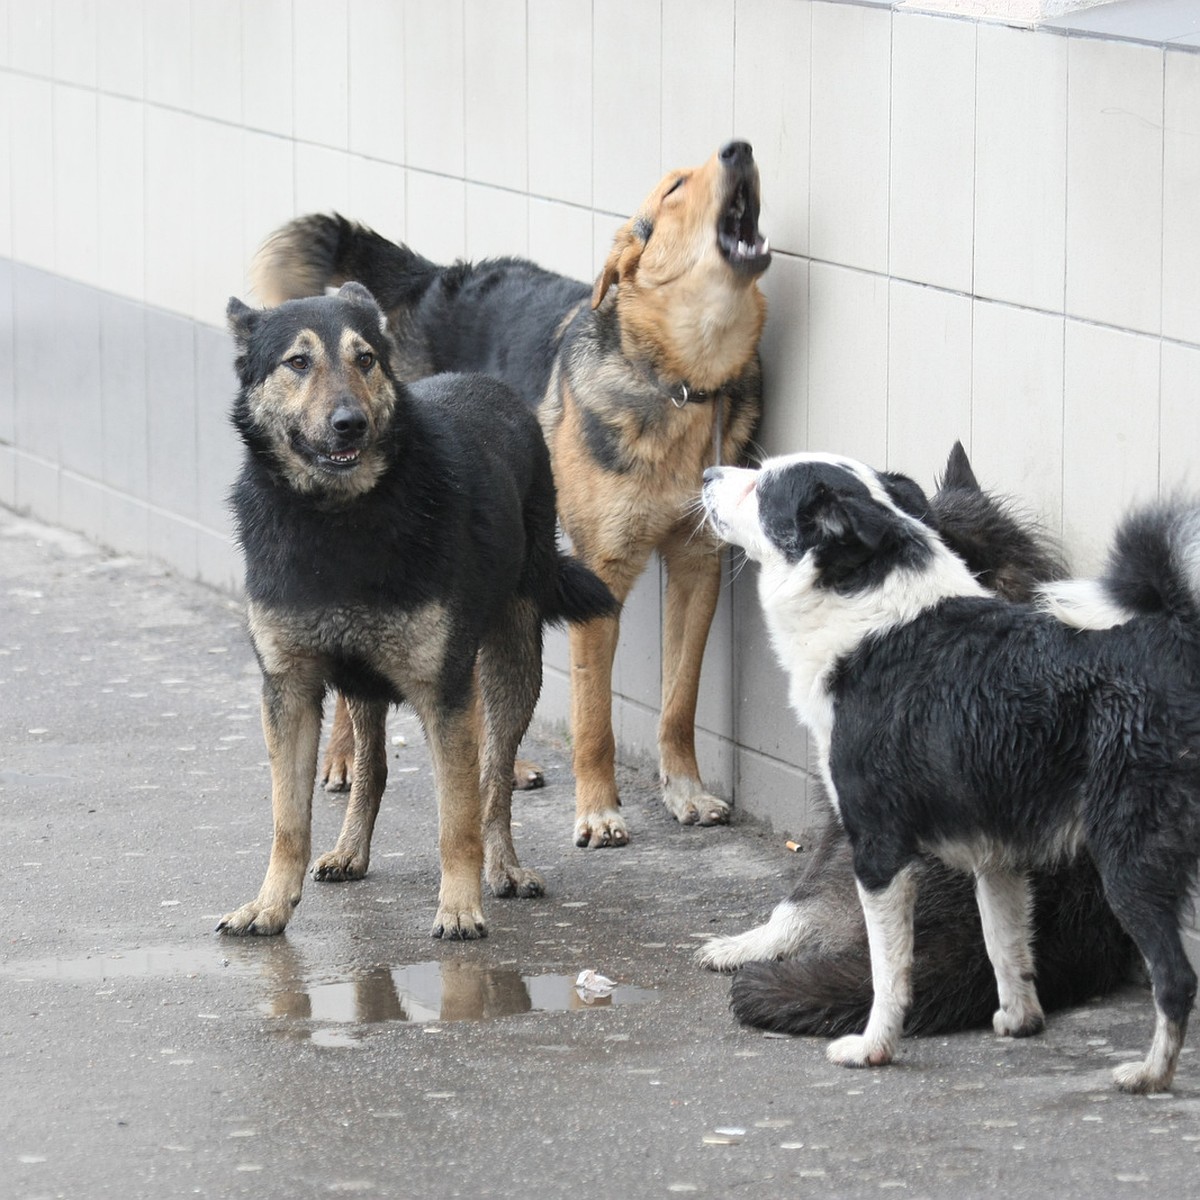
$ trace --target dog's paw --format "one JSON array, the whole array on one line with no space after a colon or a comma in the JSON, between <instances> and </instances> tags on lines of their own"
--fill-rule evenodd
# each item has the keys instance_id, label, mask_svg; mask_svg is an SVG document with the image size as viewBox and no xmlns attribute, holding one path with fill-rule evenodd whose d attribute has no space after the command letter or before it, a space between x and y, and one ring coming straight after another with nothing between
<instances>
[{"instance_id":1,"label":"dog's paw","mask_svg":"<svg viewBox=\"0 0 1200 1200\"><path fill-rule=\"evenodd\" d=\"M578 818L575 824L574 835L575 845L582 848L620 847L626 845L630 839L629 831L621 814L615 810L587 814Z\"/></svg>"},{"instance_id":2,"label":"dog's paw","mask_svg":"<svg viewBox=\"0 0 1200 1200\"><path fill-rule=\"evenodd\" d=\"M885 1065L893 1059L891 1051L874 1043L863 1035L849 1035L838 1039L831 1043L827 1049L827 1057L830 1063L853 1068Z\"/></svg>"},{"instance_id":3,"label":"dog's paw","mask_svg":"<svg viewBox=\"0 0 1200 1200\"><path fill-rule=\"evenodd\" d=\"M1150 1062L1129 1062L1117 1066L1113 1071L1113 1078L1116 1085L1123 1092L1134 1094L1149 1094L1168 1091L1174 1071L1165 1073L1152 1068Z\"/></svg>"},{"instance_id":4,"label":"dog's paw","mask_svg":"<svg viewBox=\"0 0 1200 1200\"><path fill-rule=\"evenodd\" d=\"M1034 1006L1023 1010L1008 1010L1002 1007L996 1011L993 1018L993 1028L997 1035L1018 1038L1030 1037L1041 1033L1045 1026L1045 1019L1040 1007Z\"/></svg>"},{"instance_id":5,"label":"dog's paw","mask_svg":"<svg viewBox=\"0 0 1200 1200\"><path fill-rule=\"evenodd\" d=\"M489 888L497 898L535 898L545 895L545 882L538 872L518 865L503 865L485 868L485 878Z\"/></svg>"},{"instance_id":6,"label":"dog's paw","mask_svg":"<svg viewBox=\"0 0 1200 1200\"><path fill-rule=\"evenodd\" d=\"M314 864L312 870L314 879L321 882L338 882L362 879L367 873L369 860L367 855L352 851L342 851L334 850L319 857Z\"/></svg>"},{"instance_id":7,"label":"dog's paw","mask_svg":"<svg viewBox=\"0 0 1200 1200\"><path fill-rule=\"evenodd\" d=\"M469 910L456 910L449 908L440 908L437 914L431 932L432 937L453 940L473 940L488 937L486 924L483 914L479 909Z\"/></svg>"},{"instance_id":8,"label":"dog's paw","mask_svg":"<svg viewBox=\"0 0 1200 1200\"><path fill-rule=\"evenodd\" d=\"M542 768L536 763L526 760L517 759L514 763L513 770L513 782L514 790L534 790L545 786L545 777Z\"/></svg>"},{"instance_id":9,"label":"dog's paw","mask_svg":"<svg viewBox=\"0 0 1200 1200\"><path fill-rule=\"evenodd\" d=\"M322 771L322 781L326 791L335 793L340 792L348 792L351 788L353 776L353 757L329 752L324 761Z\"/></svg>"},{"instance_id":10,"label":"dog's paw","mask_svg":"<svg viewBox=\"0 0 1200 1200\"><path fill-rule=\"evenodd\" d=\"M216 932L236 936L267 936L279 934L284 930L298 901L269 904L265 904L256 899L223 917L216 927Z\"/></svg>"},{"instance_id":11,"label":"dog's paw","mask_svg":"<svg viewBox=\"0 0 1200 1200\"><path fill-rule=\"evenodd\" d=\"M665 781L663 788L663 801L668 810L680 824L708 826L728 824L733 813L729 804L705 791L699 780L684 778L673 778Z\"/></svg>"},{"instance_id":12,"label":"dog's paw","mask_svg":"<svg viewBox=\"0 0 1200 1200\"><path fill-rule=\"evenodd\" d=\"M716 972L731 972L748 961L757 961L746 944L746 935L720 935L709 938L695 951L694 960L700 966Z\"/></svg>"}]
</instances>

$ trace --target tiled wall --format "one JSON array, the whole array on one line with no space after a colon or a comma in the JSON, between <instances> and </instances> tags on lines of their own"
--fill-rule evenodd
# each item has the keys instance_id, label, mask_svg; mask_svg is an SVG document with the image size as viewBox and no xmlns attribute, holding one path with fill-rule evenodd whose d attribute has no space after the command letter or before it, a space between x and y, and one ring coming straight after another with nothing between
<instances>
[{"instance_id":1,"label":"tiled wall","mask_svg":"<svg viewBox=\"0 0 1200 1200\"><path fill-rule=\"evenodd\" d=\"M1200 50L1188 33L1137 36L1138 0L1122 5L1127 25L1101 38L1075 27L1036 30L825 0L57 0L0 0L0 498L227 587L237 584L223 501L238 455L224 416L234 387L221 314L261 236L295 212L337 207L438 258L523 252L576 277L592 277L614 229L667 167L700 161L733 134L753 141L765 181L764 225L777 252L768 276L766 450L837 449L931 482L954 438L965 441L982 479L1016 495L1060 533L1081 570L1094 567L1112 521L1130 500L1200 479L1193 465L1200 442ZM709 780L748 810L795 829L805 821L805 745L785 707L783 682L764 643L749 572L728 587L706 661L702 753ZM627 612L618 672L618 731L628 749L650 752L658 703L660 578L644 578ZM552 643L543 717L566 713L562 639ZM1160 16L1172 0L1144 0Z\"/></svg>"}]
</instances>

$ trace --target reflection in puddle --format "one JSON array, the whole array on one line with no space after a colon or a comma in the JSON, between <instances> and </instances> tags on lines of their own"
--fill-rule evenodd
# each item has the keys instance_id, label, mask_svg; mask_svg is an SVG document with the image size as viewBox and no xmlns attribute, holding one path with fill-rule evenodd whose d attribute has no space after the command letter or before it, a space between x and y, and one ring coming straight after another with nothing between
<instances>
[{"instance_id":1,"label":"reflection in puddle","mask_svg":"<svg viewBox=\"0 0 1200 1200\"><path fill-rule=\"evenodd\" d=\"M576 987L575 976L559 975L525 976L515 969L487 967L463 961L432 961L396 968L379 967L324 981L308 982L280 990L263 1007L269 1015L339 1024L370 1024L391 1021L412 1022L482 1020L530 1012L575 1011L644 1002L655 997L651 990L619 985L607 996L589 996Z\"/></svg>"},{"instance_id":2,"label":"reflection in puddle","mask_svg":"<svg viewBox=\"0 0 1200 1200\"><path fill-rule=\"evenodd\" d=\"M72 958L51 958L0 963L0 976L19 981L94 981L136 977L200 976L226 972L263 977L269 994L259 1008L270 1017L315 1023L319 1027L306 1036L321 1046L354 1045L357 1033L345 1027L390 1022L477 1021L533 1012L578 1011L640 1003L656 998L652 990L619 984L607 994L597 995L577 987L575 975L522 975L518 970L458 960L431 961L397 967L379 966L336 974L309 971L299 950L286 941L244 943L218 940L183 946L163 946L91 953Z\"/></svg>"}]
</instances>

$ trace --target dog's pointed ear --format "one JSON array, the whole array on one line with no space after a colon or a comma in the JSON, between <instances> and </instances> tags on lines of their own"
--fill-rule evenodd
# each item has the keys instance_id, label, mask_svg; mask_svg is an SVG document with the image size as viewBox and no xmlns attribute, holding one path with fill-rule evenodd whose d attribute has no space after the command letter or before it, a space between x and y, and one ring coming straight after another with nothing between
<instances>
[{"instance_id":1,"label":"dog's pointed ear","mask_svg":"<svg viewBox=\"0 0 1200 1200\"><path fill-rule=\"evenodd\" d=\"M371 292L362 284L356 281L348 281L341 286L336 294L338 298L370 311L377 321L381 332L385 337L389 336L387 317Z\"/></svg>"},{"instance_id":2,"label":"dog's pointed ear","mask_svg":"<svg viewBox=\"0 0 1200 1200\"><path fill-rule=\"evenodd\" d=\"M226 313L228 325L231 333L239 346L245 345L261 317L261 310L253 309L236 297L231 297L227 305Z\"/></svg>"},{"instance_id":3,"label":"dog's pointed ear","mask_svg":"<svg viewBox=\"0 0 1200 1200\"><path fill-rule=\"evenodd\" d=\"M632 218L619 228L615 236L610 251L603 268L595 283L591 303L593 309L598 307L611 287L632 275L635 271L650 234L651 226L647 218L640 215Z\"/></svg>"},{"instance_id":4,"label":"dog's pointed ear","mask_svg":"<svg viewBox=\"0 0 1200 1200\"><path fill-rule=\"evenodd\" d=\"M963 490L975 492L982 491L961 441L956 441L950 452L943 475L937 482L938 490Z\"/></svg>"}]
</instances>

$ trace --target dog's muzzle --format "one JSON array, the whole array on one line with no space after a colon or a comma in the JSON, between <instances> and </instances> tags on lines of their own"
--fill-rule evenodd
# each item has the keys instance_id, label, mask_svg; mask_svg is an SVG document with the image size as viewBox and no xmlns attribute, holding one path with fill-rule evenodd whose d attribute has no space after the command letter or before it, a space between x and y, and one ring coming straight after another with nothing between
<instances>
[{"instance_id":1,"label":"dog's muzzle","mask_svg":"<svg viewBox=\"0 0 1200 1200\"><path fill-rule=\"evenodd\" d=\"M752 148L748 142L735 141L729 143L719 151L718 157L731 179L729 200L718 222L717 235L720 251L733 268L748 274L756 274L766 269L771 257L769 243L759 230L760 203L757 166L754 161Z\"/></svg>"}]
</instances>

